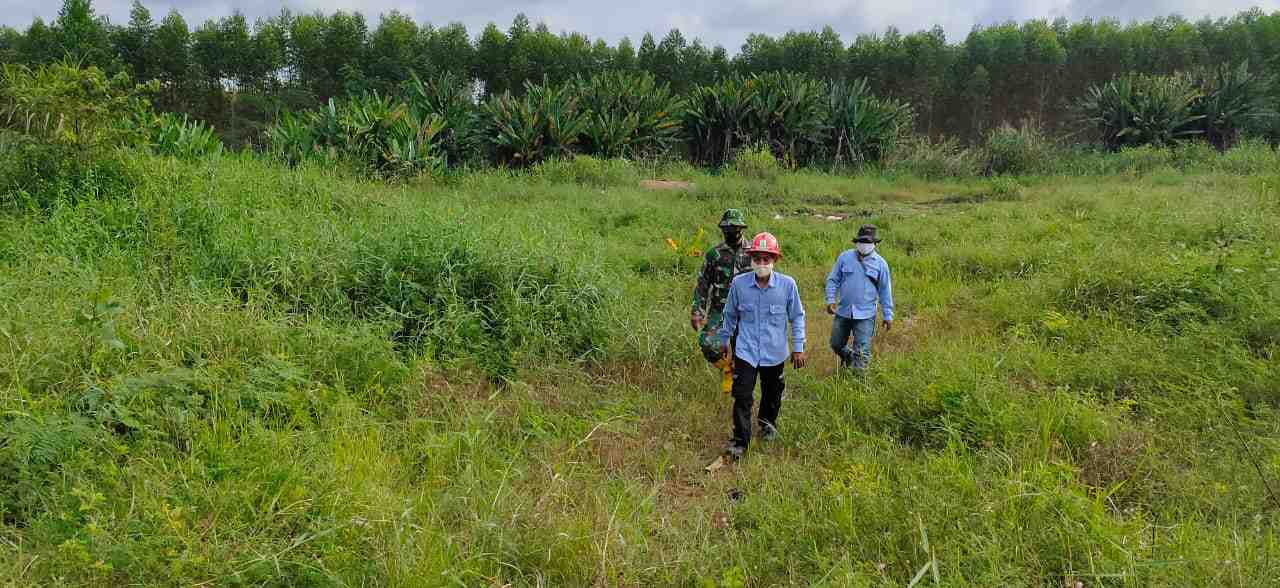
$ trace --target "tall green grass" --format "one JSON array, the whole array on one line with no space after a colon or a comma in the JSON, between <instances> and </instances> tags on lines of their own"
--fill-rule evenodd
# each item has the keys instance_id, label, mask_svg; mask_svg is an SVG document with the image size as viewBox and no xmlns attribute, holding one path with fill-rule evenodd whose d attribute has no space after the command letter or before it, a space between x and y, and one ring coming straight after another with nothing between
<instances>
[{"instance_id":1,"label":"tall green grass","mask_svg":"<svg viewBox=\"0 0 1280 588\"><path fill-rule=\"evenodd\" d=\"M0 213L0 577L5 585L559 585L801 586L896 585L945 585L1268 585L1278 574L1275 484L1280 478L1280 363L1280 181L1263 146L1227 152L1139 150L1082 161L1077 177L935 177L900 167L853 176L790 172L749 152L722 173L585 158L389 185L352 178L310 162L288 169L243 154L193 161L125 154L133 183L105 192L63 188L42 207L9 206ZM745 207L750 228L777 234L785 255L778 269L797 278L808 313L811 368L789 374L779 442L756 445L739 465L711 476L701 472L729 432L728 406L685 321L698 260L665 244L710 246L714 223L727 206ZM877 223L893 271L899 318L877 341L873 369L865 379L834 377L821 296L826 271L863 222ZM687 189L651 192L637 185L645 177L686 179Z\"/></svg>"}]
</instances>

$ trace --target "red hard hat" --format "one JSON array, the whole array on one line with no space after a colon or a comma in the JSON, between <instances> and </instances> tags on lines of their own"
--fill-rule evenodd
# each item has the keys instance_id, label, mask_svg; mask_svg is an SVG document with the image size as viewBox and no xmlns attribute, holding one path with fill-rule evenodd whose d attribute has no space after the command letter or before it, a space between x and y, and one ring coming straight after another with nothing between
<instances>
[{"instance_id":1,"label":"red hard hat","mask_svg":"<svg viewBox=\"0 0 1280 588\"><path fill-rule=\"evenodd\" d=\"M749 254L755 252L759 252L770 253L779 257L782 256L777 240L770 232L761 232L751 239L750 243L745 252Z\"/></svg>"}]
</instances>

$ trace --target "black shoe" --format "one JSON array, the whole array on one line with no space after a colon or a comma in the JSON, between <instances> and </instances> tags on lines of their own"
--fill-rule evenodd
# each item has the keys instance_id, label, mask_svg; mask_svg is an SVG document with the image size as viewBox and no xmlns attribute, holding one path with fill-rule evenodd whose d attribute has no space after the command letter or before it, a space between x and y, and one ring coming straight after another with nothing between
<instances>
[{"instance_id":1,"label":"black shoe","mask_svg":"<svg viewBox=\"0 0 1280 588\"><path fill-rule=\"evenodd\" d=\"M779 434L775 426L769 423L761 421L759 425L761 431L760 438L767 442L776 440L778 438Z\"/></svg>"},{"instance_id":2,"label":"black shoe","mask_svg":"<svg viewBox=\"0 0 1280 588\"><path fill-rule=\"evenodd\" d=\"M738 460L744 455L746 448L731 442L724 447L723 454L727 457L733 460Z\"/></svg>"}]
</instances>

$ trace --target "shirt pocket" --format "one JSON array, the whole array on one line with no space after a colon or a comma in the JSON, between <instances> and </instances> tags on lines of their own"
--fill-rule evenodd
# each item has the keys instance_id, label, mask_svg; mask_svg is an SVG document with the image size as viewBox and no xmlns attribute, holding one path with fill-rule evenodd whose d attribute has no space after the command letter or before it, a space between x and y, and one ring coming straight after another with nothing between
<instances>
[{"instance_id":1,"label":"shirt pocket","mask_svg":"<svg viewBox=\"0 0 1280 588\"><path fill-rule=\"evenodd\" d=\"M841 283L846 285L846 287L860 283L861 281L858 274L863 272L862 268L855 265L851 267L847 266L841 268Z\"/></svg>"},{"instance_id":2,"label":"shirt pocket","mask_svg":"<svg viewBox=\"0 0 1280 588\"><path fill-rule=\"evenodd\" d=\"M753 303L738 303L737 309L740 315L745 319L754 319L756 312L756 305Z\"/></svg>"},{"instance_id":3,"label":"shirt pocket","mask_svg":"<svg viewBox=\"0 0 1280 588\"><path fill-rule=\"evenodd\" d=\"M847 304L859 305L864 304L875 299L875 288L871 281L872 276L868 274L871 268L863 268L860 264L843 269L844 282L851 293L850 299L843 301Z\"/></svg>"},{"instance_id":4,"label":"shirt pocket","mask_svg":"<svg viewBox=\"0 0 1280 588\"><path fill-rule=\"evenodd\" d=\"M786 309L785 305L776 305L769 305L768 312L769 321L771 325L780 327L785 325L786 317Z\"/></svg>"}]
</instances>

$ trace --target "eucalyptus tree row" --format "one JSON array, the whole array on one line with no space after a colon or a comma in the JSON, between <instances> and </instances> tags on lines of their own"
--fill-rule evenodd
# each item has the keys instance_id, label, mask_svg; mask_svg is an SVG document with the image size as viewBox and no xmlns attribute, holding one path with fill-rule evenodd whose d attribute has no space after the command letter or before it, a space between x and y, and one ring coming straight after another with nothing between
<instances>
[{"instance_id":1,"label":"eucalyptus tree row","mask_svg":"<svg viewBox=\"0 0 1280 588\"><path fill-rule=\"evenodd\" d=\"M980 137L989 129L1030 119L1053 131L1073 121L1073 104L1092 87L1129 74L1164 75L1222 63L1251 63L1255 70L1280 68L1280 12L1268 14L1256 9L1227 18L1192 21L1175 16L1125 24L1112 20L1034 20L976 28L962 40L948 40L940 28L906 33L893 29L846 39L829 26L819 31L793 31L782 35L750 34L735 53L688 38L679 29L611 43L576 32L556 32L519 14L505 29L493 23L476 32L460 24L422 23L395 11L371 19L357 12L293 14L287 11L251 22L241 13L191 24L174 10L158 19L136 1L127 23L115 24L95 14L90 0L66 0L54 22L35 21L23 31L0 27L0 62L38 64L59 61L66 56L110 71L126 71L133 79L161 81L160 108L194 114L232 135L245 126L244 137L255 136L283 110L307 109L368 92L397 94L414 75L427 79L447 73L471 82L483 96L522 95L530 84L559 84L605 72L646 73L678 94L740 76L776 72L800 73L819 80L849 82L863 78L878 95L912 103L917 131L935 136ZM1275 125L1257 120L1249 130L1276 133Z\"/></svg>"}]
</instances>

